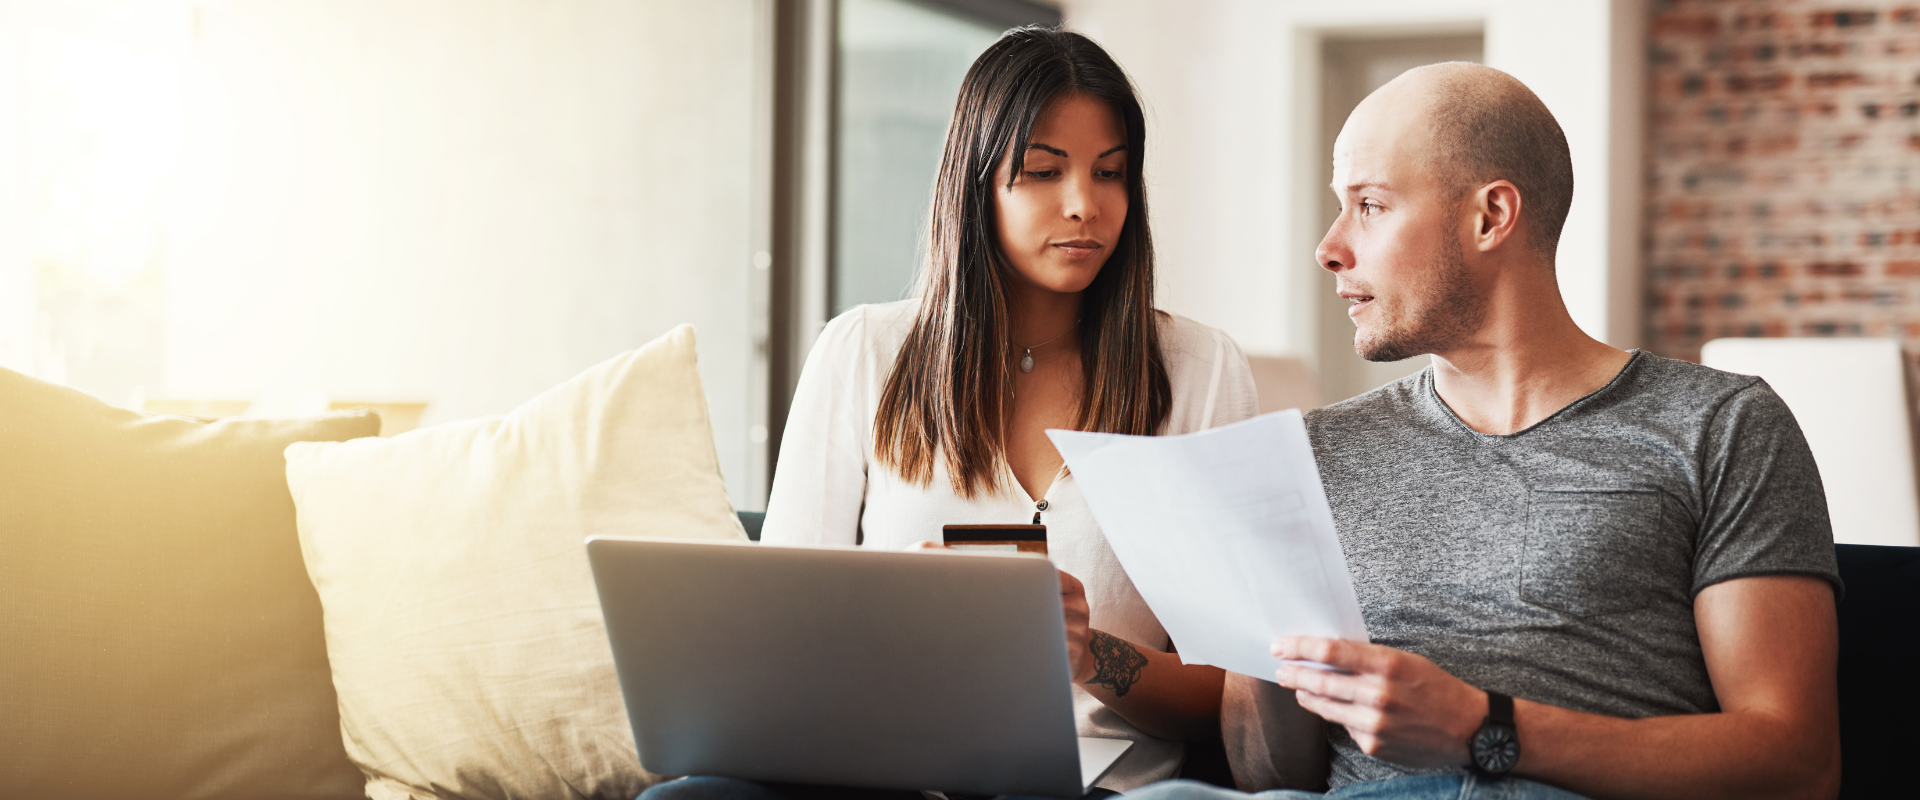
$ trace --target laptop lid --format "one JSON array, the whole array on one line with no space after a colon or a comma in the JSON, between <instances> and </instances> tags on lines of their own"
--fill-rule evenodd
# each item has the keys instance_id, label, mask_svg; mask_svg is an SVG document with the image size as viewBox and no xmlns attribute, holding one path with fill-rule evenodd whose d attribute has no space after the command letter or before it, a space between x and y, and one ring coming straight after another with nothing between
<instances>
[{"instance_id":1,"label":"laptop lid","mask_svg":"<svg viewBox=\"0 0 1920 800\"><path fill-rule=\"evenodd\" d=\"M1085 790L1072 708L1058 581L1050 561L1027 555L959 555L595 537L586 542L641 763L650 771L671 775L714 775L754 780L982 794L1025 794L1075 798Z\"/></svg>"}]
</instances>

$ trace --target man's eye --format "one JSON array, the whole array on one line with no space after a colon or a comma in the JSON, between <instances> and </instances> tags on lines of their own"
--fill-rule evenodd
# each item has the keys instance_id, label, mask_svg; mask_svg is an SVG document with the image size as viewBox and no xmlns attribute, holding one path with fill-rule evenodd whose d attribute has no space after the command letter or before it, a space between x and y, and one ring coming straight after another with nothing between
<instances>
[{"instance_id":1,"label":"man's eye","mask_svg":"<svg viewBox=\"0 0 1920 800\"><path fill-rule=\"evenodd\" d=\"M1379 206L1369 201L1363 201L1357 205L1362 216L1368 216L1380 210Z\"/></svg>"}]
</instances>

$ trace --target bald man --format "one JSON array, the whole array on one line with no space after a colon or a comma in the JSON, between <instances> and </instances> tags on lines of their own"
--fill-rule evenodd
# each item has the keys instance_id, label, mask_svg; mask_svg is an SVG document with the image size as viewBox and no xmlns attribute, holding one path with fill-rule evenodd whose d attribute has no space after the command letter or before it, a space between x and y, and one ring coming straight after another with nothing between
<instances>
[{"instance_id":1,"label":"bald man","mask_svg":"<svg viewBox=\"0 0 1920 800\"><path fill-rule=\"evenodd\" d=\"M1270 684L1245 679L1230 685L1224 719L1242 789L1314 783L1287 702L1327 721L1334 798L1833 798L1839 787L1835 597L1839 584L1822 486L1793 416L1763 381L1609 346L1584 334L1569 316L1555 283L1554 254L1573 191L1566 138L1543 103L1515 78L1483 66L1444 63L1411 71L1371 95L1352 114L1334 146L1334 183L1343 209L1316 252L1350 306L1357 353L1376 362L1432 355L1429 369L1307 416L1310 434L1373 643L1290 637L1274 643L1276 656L1331 664L1341 672L1284 667ZM1173 781L1134 793L1149 800L1237 795L1197 784ZM1260 797L1319 796L1279 790Z\"/></svg>"}]
</instances>

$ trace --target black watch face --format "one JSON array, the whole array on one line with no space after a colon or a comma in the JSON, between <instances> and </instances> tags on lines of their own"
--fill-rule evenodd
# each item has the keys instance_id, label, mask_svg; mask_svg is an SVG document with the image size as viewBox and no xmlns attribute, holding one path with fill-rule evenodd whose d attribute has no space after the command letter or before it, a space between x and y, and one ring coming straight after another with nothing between
<instances>
[{"instance_id":1,"label":"black watch face","mask_svg":"<svg viewBox=\"0 0 1920 800\"><path fill-rule=\"evenodd\" d=\"M1471 742L1472 755L1477 766L1485 772L1503 774L1513 769L1520 756L1520 745L1512 728L1495 724L1485 724L1475 734Z\"/></svg>"}]
</instances>

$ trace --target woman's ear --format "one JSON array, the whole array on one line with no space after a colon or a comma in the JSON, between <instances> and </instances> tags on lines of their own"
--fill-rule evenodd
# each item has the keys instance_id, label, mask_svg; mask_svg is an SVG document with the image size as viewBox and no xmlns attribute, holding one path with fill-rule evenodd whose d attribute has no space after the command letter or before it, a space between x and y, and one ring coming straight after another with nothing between
<instances>
[{"instance_id":1,"label":"woman's ear","mask_svg":"<svg viewBox=\"0 0 1920 800\"><path fill-rule=\"evenodd\" d=\"M1474 202L1477 223L1474 236L1476 249L1482 253L1496 249L1513 236L1518 226L1521 210L1522 200L1518 187L1505 179L1492 182L1482 187L1475 193Z\"/></svg>"}]
</instances>

